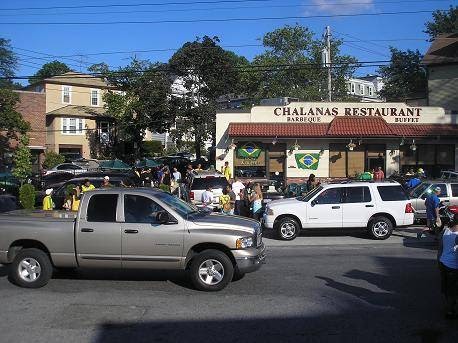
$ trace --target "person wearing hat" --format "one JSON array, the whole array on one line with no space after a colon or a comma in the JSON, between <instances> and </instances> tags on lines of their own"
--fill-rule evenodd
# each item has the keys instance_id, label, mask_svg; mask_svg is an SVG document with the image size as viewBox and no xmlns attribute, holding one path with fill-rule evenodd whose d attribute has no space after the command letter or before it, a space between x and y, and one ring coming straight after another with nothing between
<instances>
[{"instance_id":1,"label":"person wearing hat","mask_svg":"<svg viewBox=\"0 0 458 343\"><path fill-rule=\"evenodd\" d=\"M426 198L425 203L427 219L427 227L417 234L417 238L420 239L424 233L428 233L435 234L435 230L441 227L442 225L439 214L439 210L440 202L439 196L441 192L441 187L435 187L429 196Z\"/></svg>"},{"instance_id":2,"label":"person wearing hat","mask_svg":"<svg viewBox=\"0 0 458 343\"><path fill-rule=\"evenodd\" d=\"M43 210L49 211L54 209L55 206L51 196L53 189L51 188L47 189L46 189L45 193L46 195L43 199Z\"/></svg>"},{"instance_id":3,"label":"person wearing hat","mask_svg":"<svg viewBox=\"0 0 458 343\"><path fill-rule=\"evenodd\" d=\"M82 193L96 189L95 188L95 186L87 179L85 179L82 186L81 187L81 191Z\"/></svg>"},{"instance_id":4,"label":"person wearing hat","mask_svg":"<svg viewBox=\"0 0 458 343\"><path fill-rule=\"evenodd\" d=\"M110 180L109 176L105 176L103 179L103 181L101 187L104 188L111 188L112 186L112 184L108 181Z\"/></svg>"},{"instance_id":5,"label":"person wearing hat","mask_svg":"<svg viewBox=\"0 0 458 343\"><path fill-rule=\"evenodd\" d=\"M456 213L448 228L446 228L443 232L439 243L438 258L441 281L441 290L445 299L445 317L448 319L454 319L458 318L458 216Z\"/></svg>"},{"instance_id":6,"label":"person wearing hat","mask_svg":"<svg viewBox=\"0 0 458 343\"><path fill-rule=\"evenodd\" d=\"M418 168L417 173L417 175L420 177L424 177L422 178L426 177L426 176L425 172L423 168Z\"/></svg>"}]
</instances>

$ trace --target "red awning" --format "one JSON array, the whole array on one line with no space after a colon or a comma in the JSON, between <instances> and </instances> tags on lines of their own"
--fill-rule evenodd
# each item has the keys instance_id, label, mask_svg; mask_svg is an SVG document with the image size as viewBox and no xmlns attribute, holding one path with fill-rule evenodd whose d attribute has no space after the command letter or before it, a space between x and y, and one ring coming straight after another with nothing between
<instances>
[{"instance_id":1,"label":"red awning","mask_svg":"<svg viewBox=\"0 0 458 343\"><path fill-rule=\"evenodd\" d=\"M387 123L381 118L376 117L370 118L337 117L330 123L230 123L228 130L229 136L236 137L274 137L297 138L334 137L410 137L458 136L458 125L454 124L393 124Z\"/></svg>"}]
</instances>

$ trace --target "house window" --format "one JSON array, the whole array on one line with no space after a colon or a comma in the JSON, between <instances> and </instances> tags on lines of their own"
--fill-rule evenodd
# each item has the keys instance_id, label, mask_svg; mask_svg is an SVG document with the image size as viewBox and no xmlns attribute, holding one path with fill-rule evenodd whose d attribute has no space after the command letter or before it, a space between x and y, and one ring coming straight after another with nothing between
<instances>
[{"instance_id":1,"label":"house window","mask_svg":"<svg viewBox=\"0 0 458 343\"><path fill-rule=\"evenodd\" d=\"M374 95L373 94L373 88L372 87L368 87L368 91L370 96Z\"/></svg>"},{"instance_id":2,"label":"house window","mask_svg":"<svg viewBox=\"0 0 458 343\"><path fill-rule=\"evenodd\" d=\"M360 90L360 94L363 95L364 95L364 85L360 84L359 86Z\"/></svg>"},{"instance_id":3,"label":"house window","mask_svg":"<svg viewBox=\"0 0 458 343\"><path fill-rule=\"evenodd\" d=\"M79 135L83 134L84 129L84 119L78 118L62 118L62 134L67 135Z\"/></svg>"},{"instance_id":4,"label":"house window","mask_svg":"<svg viewBox=\"0 0 458 343\"><path fill-rule=\"evenodd\" d=\"M99 90L97 89L91 89L91 106L99 106Z\"/></svg>"},{"instance_id":5,"label":"house window","mask_svg":"<svg viewBox=\"0 0 458 343\"><path fill-rule=\"evenodd\" d=\"M351 93L354 94L355 92L355 84L353 83L351 83Z\"/></svg>"},{"instance_id":6,"label":"house window","mask_svg":"<svg viewBox=\"0 0 458 343\"><path fill-rule=\"evenodd\" d=\"M62 86L62 103L69 104L71 103L71 86Z\"/></svg>"}]
</instances>

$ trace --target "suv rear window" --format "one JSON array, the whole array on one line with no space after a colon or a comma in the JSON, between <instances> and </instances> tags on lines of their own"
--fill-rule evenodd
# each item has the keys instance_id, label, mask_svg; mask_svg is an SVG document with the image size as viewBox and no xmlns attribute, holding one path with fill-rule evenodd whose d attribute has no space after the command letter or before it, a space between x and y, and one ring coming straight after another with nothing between
<instances>
[{"instance_id":1,"label":"suv rear window","mask_svg":"<svg viewBox=\"0 0 458 343\"><path fill-rule=\"evenodd\" d=\"M204 190L208 187L210 186L214 189L223 189L229 184L226 178L224 177L206 177L204 178L194 178L193 181L191 189L196 190Z\"/></svg>"},{"instance_id":2,"label":"suv rear window","mask_svg":"<svg viewBox=\"0 0 458 343\"><path fill-rule=\"evenodd\" d=\"M379 193L382 200L385 201L401 201L408 200L408 196L407 195L401 186L377 186L377 189Z\"/></svg>"}]
</instances>

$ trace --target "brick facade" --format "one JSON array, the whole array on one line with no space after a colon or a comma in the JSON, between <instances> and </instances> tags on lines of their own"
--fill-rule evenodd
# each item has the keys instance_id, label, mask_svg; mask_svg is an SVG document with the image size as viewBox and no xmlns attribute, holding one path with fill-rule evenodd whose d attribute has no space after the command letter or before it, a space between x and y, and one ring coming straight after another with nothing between
<instances>
[{"instance_id":1,"label":"brick facade","mask_svg":"<svg viewBox=\"0 0 458 343\"><path fill-rule=\"evenodd\" d=\"M17 105L17 110L22 116L25 121L29 122L30 126L30 130L29 134L30 140L29 146L32 148L42 148L46 147L46 97L45 93L25 91L16 91L20 98L20 100Z\"/></svg>"}]
</instances>

